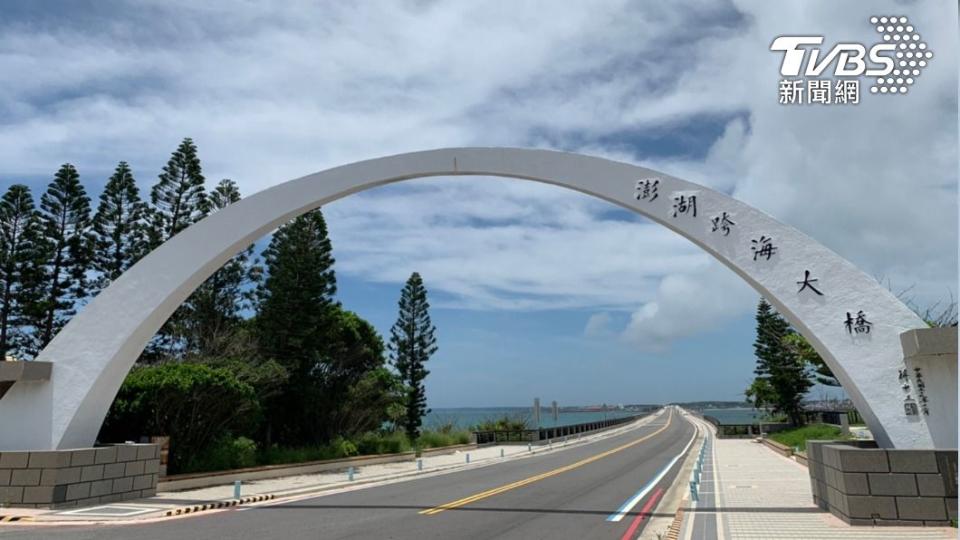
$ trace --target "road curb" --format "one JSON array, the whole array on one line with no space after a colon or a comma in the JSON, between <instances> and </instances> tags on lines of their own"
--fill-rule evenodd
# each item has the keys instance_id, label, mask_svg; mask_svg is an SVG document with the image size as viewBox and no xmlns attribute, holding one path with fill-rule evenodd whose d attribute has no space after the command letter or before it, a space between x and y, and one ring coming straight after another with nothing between
<instances>
[{"instance_id":1,"label":"road curb","mask_svg":"<svg viewBox=\"0 0 960 540\"><path fill-rule=\"evenodd\" d=\"M681 504L681 507L677 509L674 519L667 531L665 536L665 540L678 540L680 535L683 521L683 508Z\"/></svg>"},{"instance_id":2,"label":"road curb","mask_svg":"<svg viewBox=\"0 0 960 540\"><path fill-rule=\"evenodd\" d=\"M8 522L29 521L33 521L35 516L29 515L0 515L0 522Z\"/></svg>"},{"instance_id":3,"label":"road curb","mask_svg":"<svg viewBox=\"0 0 960 540\"><path fill-rule=\"evenodd\" d=\"M277 497L273 494L260 495L228 500L195 505L177 508L166 511L164 515L170 517L190 514L204 511L231 507L256 502L271 500Z\"/></svg>"}]
</instances>

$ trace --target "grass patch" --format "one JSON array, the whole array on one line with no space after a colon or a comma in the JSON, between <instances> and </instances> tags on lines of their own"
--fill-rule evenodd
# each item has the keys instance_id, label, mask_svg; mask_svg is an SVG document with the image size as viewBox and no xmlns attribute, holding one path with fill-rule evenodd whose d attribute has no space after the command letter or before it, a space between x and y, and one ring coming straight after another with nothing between
<instances>
[{"instance_id":1,"label":"grass patch","mask_svg":"<svg viewBox=\"0 0 960 540\"><path fill-rule=\"evenodd\" d=\"M800 448L801 452L805 452L807 440L839 440L847 438L841 435L841 431L838 427L826 424L812 424L801 427L782 431L768 435L769 439L788 446L792 448Z\"/></svg>"},{"instance_id":2,"label":"grass patch","mask_svg":"<svg viewBox=\"0 0 960 540\"><path fill-rule=\"evenodd\" d=\"M420 449L435 448L439 448L443 447L469 443L470 437L470 433L466 431L436 432L428 431L422 433L417 442Z\"/></svg>"}]
</instances>

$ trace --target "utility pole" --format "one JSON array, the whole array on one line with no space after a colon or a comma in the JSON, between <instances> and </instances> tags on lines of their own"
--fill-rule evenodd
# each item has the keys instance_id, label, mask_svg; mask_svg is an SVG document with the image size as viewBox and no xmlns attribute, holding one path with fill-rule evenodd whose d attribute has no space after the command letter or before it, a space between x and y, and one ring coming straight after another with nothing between
<instances>
[{"instance_id":1,"label":"utility pole","mask_svg":"<svg viewBox=\"0 0 960 540\"><path fill-rule=\"evenodd\" d=\"M557 425L559 421L559 416L558 405L556 401L552 401L552 412L553 416L554 424Z\"/></svg>"},{"instance_id":2,"label":"utility pole","mask_svg":"<svg viewBox=\"0 0 960 540\"><path fill-rule=\"evenodd\" d=\"M533 411L533 419L534 429L539 429L540 425L540 402L539 398L534 398Z\"/></svg>"}]
</instances>

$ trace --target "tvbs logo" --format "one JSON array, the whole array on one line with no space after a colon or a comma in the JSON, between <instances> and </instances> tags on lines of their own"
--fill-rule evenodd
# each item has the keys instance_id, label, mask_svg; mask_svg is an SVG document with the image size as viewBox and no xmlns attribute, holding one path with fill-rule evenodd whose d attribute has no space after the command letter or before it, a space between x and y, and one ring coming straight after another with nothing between
<instances>
[{"instance_id":1,"label":"tvbs logo","mask_svg":"<svg viewBox=\"0 0 960 540\"><path fill-rule=\"evenodd\" d=\"M831 64L835 65L833 76L882 76L892 73L895 66L893 58L880 54L895 51L897 45L891 44L879 43L869 48L869 59L874 68L868 69L866 60L867 50L865 46L859 43L838 43L820 60L821 49L813 47L809 52L804 73L807 76L820 76ZM799 76L808 50L799 48L804 45L821 45L824 40L823 36L782 36L775 39L770 50L784 52L780 73L785 76Z\"/></svg>"},{"instance_id":2,"label":"tvbs logo","mask_svg":"<svg viewBox=\"0 0 960 540\"><path fill-rule=\"evenodd\" d=\"M869 91L875 94L906 94L934 55L906 16L875 16L868 19L881 36L881 40L869 46L854 42L841 42L824 51L824 36L778 36L771 45L770 51L782 53L780 73L785 78L780 81L779 90L780 104L859 104L860 77L874 78Z\"/></svg>"}]
</instances>

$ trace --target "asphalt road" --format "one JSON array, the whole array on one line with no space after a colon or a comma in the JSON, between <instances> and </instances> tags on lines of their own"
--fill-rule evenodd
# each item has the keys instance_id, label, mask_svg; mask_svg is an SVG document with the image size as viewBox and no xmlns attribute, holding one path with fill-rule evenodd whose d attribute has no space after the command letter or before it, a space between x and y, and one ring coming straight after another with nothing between
<instances>
[{"instance_id":1,"label":"asphalt road","mask_svg":"<svg viewBox=\"0 0 960 540\"><path fill-rule=\"evenodd\" d=\"M178 539L346 539L521 538L622 539L628 532L635 538L649 519L637 519L645 508L648 513L675 477L679 463L641 498L635 497L689 444L694 432L693 426L673 411L656 418L648 425L617 436L562 451L442 475L282 503L199 514L193 517L146 524L92 526L0 528L0 537L14 539ZM637 504L618 523L606 520L632 498Z\"/></svg>"}]
</instances>

